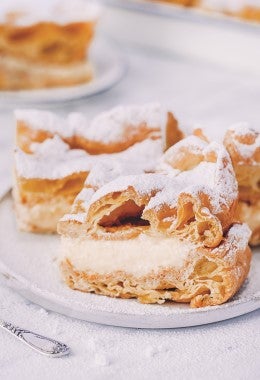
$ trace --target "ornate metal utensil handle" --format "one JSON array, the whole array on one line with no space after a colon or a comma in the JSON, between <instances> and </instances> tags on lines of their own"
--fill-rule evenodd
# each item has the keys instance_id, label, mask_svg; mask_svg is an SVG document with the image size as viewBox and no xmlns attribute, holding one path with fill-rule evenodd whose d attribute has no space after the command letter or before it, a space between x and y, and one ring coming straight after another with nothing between
<instances>
[{"instance_id":1,"label":"ornate metal utensil handle","mask_svg":"<svg viewBox=\"0 0 260 380\"><path fill-rule=\"evenodd\" d=\"M66 345L53 339L51 339L24 329L17 327L8 322L0 320L0 327L1 327L35 350L42 354L52 357L60 357L68 354L70 351L69 347Z\"/></svg>"}]
</instances>

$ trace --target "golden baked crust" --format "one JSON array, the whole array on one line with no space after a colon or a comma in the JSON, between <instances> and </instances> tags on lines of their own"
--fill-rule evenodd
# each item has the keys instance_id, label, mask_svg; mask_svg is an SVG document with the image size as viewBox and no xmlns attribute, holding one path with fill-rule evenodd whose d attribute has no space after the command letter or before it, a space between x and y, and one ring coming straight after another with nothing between
<instances>
[{"instance_id":1,"label":"golden baked crust","mask_svg":"<svg viewBox=\"0 0 260 380\"><path fill-rule=\"evenodd\" d=\"M238 14L238 16L246 20L250 21L254 21L259 22L260 20L260 6L259 8L250 6L245 6Z\"/></svg>"},{"instance_id":2,"label":"golden baked crust","mask_svg":"<svg viewBox=\"0 0 260 380\"><path fill-rule=\"evenodd\" d=\"M237 212L237 217L248 224L252 230L252 236L250 242L253 245L260 244L260 236L259 232L260 228L259 205L260 201L260 133L245 124L239 124L233 126L227 131L224 139L224 143L231 157L239 188L239 206Z\"/></svg>"},{"instance_id":3,"label":"golden baked crust","mask_svg":"<svg viewBox=\"0 0 260 380\"><path fill-rule=\"evenodd\" d=\"M49 65L65 65L73 63L79 63L85 60L88 53L88 49L94 35L95 22L76 22L63 25L57 24L50 22L43 22L28 26L18 26L12 22L8 22L0 27L0 52L5 56L13 57L21 59L31 63L37 63Z\"/></svg>"}]
</instances>

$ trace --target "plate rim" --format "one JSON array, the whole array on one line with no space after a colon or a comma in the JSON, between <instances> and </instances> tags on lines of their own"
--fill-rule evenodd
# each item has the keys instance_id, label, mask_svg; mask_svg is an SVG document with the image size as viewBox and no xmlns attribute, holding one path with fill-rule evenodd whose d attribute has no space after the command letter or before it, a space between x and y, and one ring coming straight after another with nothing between
<instances>
[{"instance_id":1,"label":"plate rim","mask_svg":"<svg viewBox=\"0 0 260 380\"><path fill-rule=\"evenodd\" d=\"M64 316L83 321L117 327L149 329L169 329L202 326L231 319L256 311L260 308L260 298L251 298L242 302L233 302L222 308L223 305L204 308L199 310L197 309L185 309L185 312L180 313L160 315L161 314L150 314L120 313L107 310L91 309L87 311L81 311L73 307L71 309L66 305L48 298L49 291L46 296L44 296L27 288L21 288L8 281L4 281L5 285L12 289L21 296L38 306ZM207 319L203 321L192 321L193 314L198 317L207 316ZM184 323L180 322L184 314L188 319ZM220 316L224 309L229 312ZM161 321L162 317L165 320L163 325ZM177 322L173 319L177 316ZM212 313L208 312L212 309Z\"/></svg>"}]
</instances>

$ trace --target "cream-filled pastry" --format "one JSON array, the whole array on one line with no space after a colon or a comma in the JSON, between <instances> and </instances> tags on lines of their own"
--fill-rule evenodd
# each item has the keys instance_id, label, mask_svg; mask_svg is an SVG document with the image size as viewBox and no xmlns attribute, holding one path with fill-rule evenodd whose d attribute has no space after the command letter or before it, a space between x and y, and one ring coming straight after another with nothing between
<instances>
[{"instance_id":1,"label":"cream-filled pastry","mask_svg":"<svg viewBox=\"0 0 260 380\"><path fill-rule=\"evenodd\" d=\"M76 196L80 192L89 173L93 170L90 180L95 178L101 183L105 183L112 172L113 178L118 175L134 174L154 171L159 159L165 148L182 138L182 134L172 113L168 112L158 104L150 104L142 106L123 106L115 108L98 116L90 122L81 114L71 114L66 118L62 118L50 112L31 110L19 110L15 112L17 126L16 133L17 147L15 151L15 173L14 196L16 213L19 227L23 230L38 232L56 232L57 221L69 210ZM108 165L112 171L107 170Z\"/></svg>"},{"instance_id":2,"label":"cream-filled pastry","mask_svg":"<svg viewBox=\"0 0 260 380\"><path fill-rule=\"evenodd\" d=\"M252 236L249 244L256 245L260 244L260 133L253 129L246 123L239 123L230 127L226 133L224 140L224 143L231 157L237 180L239 189L239 202L237 212L237 217L248 224L252 231Z\"/></svg>"},{"instance_id":3,"label":"cream-filled pastry","mask_svg":"<svg viewBox=\"0 0 260 380\"><path fill-rule=\"evenodd\" d=\"M94 35L95 26L100 12L99 6L91 1L76 0L72 3L68 0L49 0L42 2L34 2L27 0L20 1L16 0L2 0L0 6L0 90L16 90L63 86L68 86L87 82L92 79L94 70L88 59L88 51Z\"/></svg>"},{"instance_id":4,"label":"cream-filled pastry","mask_svg":"<svg viewBox=\"0 0 260 380\"><path fill-rule=\"evenodd\" d=\"M135 298L144 303L162 303L167 300L190 303L191 307L199 307L220 304L226 301L235 294L246 278L250 267L251 254L248 244L250 232L246 225L235 223L235 214L238 194L236 180L229 155L221 144L205 142L194 135L179 142L167 151L157 168L160 172L117 177L109 183L94 186L95 180L86 181L86 185L75 201L71 213L64 216L58 223L58 231L61 235L61 269L64 280L73 289L115 297L128 298Z\"/></svg>"}]
</instances>

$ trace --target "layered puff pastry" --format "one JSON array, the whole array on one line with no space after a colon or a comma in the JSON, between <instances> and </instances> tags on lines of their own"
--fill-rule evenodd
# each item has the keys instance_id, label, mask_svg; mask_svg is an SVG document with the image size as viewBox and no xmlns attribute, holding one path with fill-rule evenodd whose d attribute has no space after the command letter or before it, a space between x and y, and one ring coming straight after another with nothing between
<instances>
[{"instance_id":1,"label":"layered puff pastry","mask_svg":"<svg viewBox=\"0 0 260 380\"><path fill-rule=\"evenodd\" d=\"M237 217L248 224L252 231L252 236L250 240L251 245L260 245L260 133L253 129L246 123L240 123L230 127L226 133L224 140L224 143L231 157L239 188L239 202L237 212Z\"/></svg>"},{"instance_id":2,"label":"layered puff pastry","mask_svg":"<svg viewBox=\"0 0 260 380\"><path fill-rule=\"evenodd\" d=\"M27 1L2 0L0 6L0 90L13 90L43 88L47 87L68 86L89 81L93 75L93 68L88 59L88 50L94 35L94 30L100 11L98 6L91 1L76 0L72 2L68 0L48 0L43 2L26 0Z\"/></svg>"},{"instance_id":3,"label":"layered puff pastry","mask_svg":"<svg viewBox=\"0 0 260 380\"><path fill-rule=\"evenodd\" d=\"M248 244L251 230L244 224L236 223L237 184L229 155L221 144L206 142L195 136L191 136L177 143L166 152L157 167L158 172L118 177L107 184L97 184L94 178L87 180L84 188L75 201L71 213L64 216L58 223L58 231L61 235L61 269L64 280L72 289L114 297L129 298L136 298L143 303L162 303L168 300L178 302L190 303L190 307L200 307L220 304L231 298L242 285L249 271L251 254Z\"/></svg>"},{"instance_id":4,"label":"layered puff pastry","mask_svg":"<svg viewBox=\"0 0 260 380\"><path fill-rule=\"evenodd\" d=\"M167 111L159 104L148 104L143 106L120 106L99 115L90 122L81 114L75 113L71 114L66 118L62 118L50 112L33 110L17 110L15 114L17 127L16 132L15 169L13 194L18 225L21 230L37 232L56 232L57 221L69 210L76 196L82 188L87 177L92 170L99 176L103 172L108 178L109 170L103 168L109 165L118 169L120 174L130 174L150 172L154 171L160 157L166 148L182 138L182 133L178 128L178 124L172 113ZM111 171L116 175L117 169Z\"/></svg>"}]
</instances>

